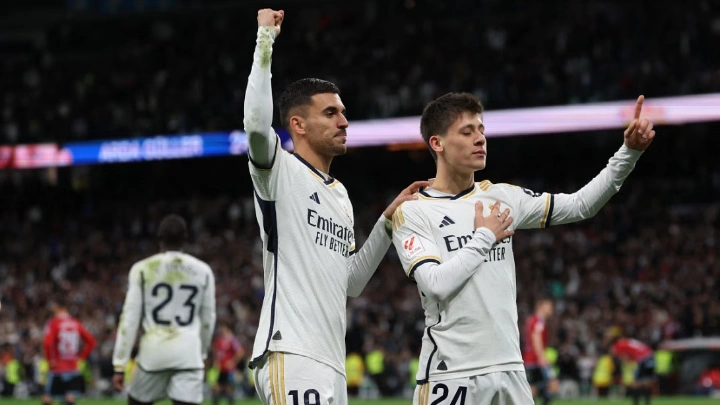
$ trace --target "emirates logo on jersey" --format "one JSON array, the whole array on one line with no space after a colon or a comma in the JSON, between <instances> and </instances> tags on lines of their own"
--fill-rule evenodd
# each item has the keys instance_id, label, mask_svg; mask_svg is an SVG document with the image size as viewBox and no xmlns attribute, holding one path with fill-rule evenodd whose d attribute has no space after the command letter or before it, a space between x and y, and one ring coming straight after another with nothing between
<instances>
[{"instance_id":1,"label":"emirates logo on jersey","mask_svg":"<svg viewBox=\"0 0 720 405\"><path fill-rule=\"evenodd\" d=\"M421 242L419 237L414 234L406 238L403 242L403 246L405 253L408 258L411 258L415 256L419 253L424 252L425 250Z\"/></svg>"}]
</instances>

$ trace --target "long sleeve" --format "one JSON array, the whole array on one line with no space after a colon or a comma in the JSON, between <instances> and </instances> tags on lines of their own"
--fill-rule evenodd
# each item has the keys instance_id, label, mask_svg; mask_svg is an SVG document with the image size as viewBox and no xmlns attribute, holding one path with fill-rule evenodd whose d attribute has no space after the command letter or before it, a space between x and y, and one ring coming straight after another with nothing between
<instances>
[{"instance_id":1,"label":"long sleeve","mask_svg":"<svg viewBox=\"0 0 720 405\"><path fill-rule=\"evenodd\" d=\"M420 290L429 298L438 302L444 301L460 289L479 269L496 241L495 236L491 230L483 227L476 230L472 239L463 248L459 249L454 257L446 262L440 263L429 261L416 267L413 274Z\"/></svg>"},{"instance_id":2,"label":"long sleeve","mask_svg":"<svg viewBox=\"0 0 720 405\"><path fill-rule=\"evenodd\" d=\"M274 27L263 27L258 28L256 45L251 72L249 76L244 103L244 126L248 136L250 161L259 168L270 168L273 164L274 158L277 150L278 140L277 136L272 128L273 112L273 105L271 81L271 70L272 48L275 37Z\"/></svg>"},{"instance_id":3,"label":"long sleeve","mask_svg":"<svg viewBox=\"0 0 720 405\"><path fill-rule=\"evenodd\" d=\"M607 166L594 178L578 191L572 194L555 194L554 199L554 209L551 217L551 223L558 224L572 223L592 217L609 201L611 197L619 191L625 180L634 168L642 152L631 149L623 145L609 161Z\"/></svg>"},{"instance_id":4,"label":"long sleeve","mask_svg":"<svg viewBox=\"0 0 720 405\"><path fill-rule=\"evenodd\" d=\"M129 277L129 285L118 327L115 345L113 355L113 364L115 371L123 372L128 361L135 343L136 338L142 316L142 306L143 302L142 295L142 274L139 267L135 266L130 272Z\"/></svg>"},{"instance_id":5,"label":"long sleeve","mask_svg":"<svg viewBox=\"0 0 720 405\"><path fill-rule=\"evenodd\" d=\"M79 358L84 360L88 358L96 345L96 339L85 327L81 325L80 332L81 337L84 342L82 351L79 355Z\"/></svg>"},{"instance_id":6,"label":"long sleeve","mask_svg":"<svg viewBox=\"0 0 720 405\"><path fill-rule=\"evenodd\" d=\"M507 192L519 201L517 212L511 213L516 220L516 229L542 228L554 225L576 222L593 217L620 189L625 180L632 171L642 152L634 150L624 145L610 158L606 167L593 179L575 193L569 194L536 193L530 190L512 186L507 186Z\"/></svg>"},{"instance_id":7,"label":"long sleeve","mask_svg":"<svg viewBox=\"0 0 720 405\"><path fill-rule=\"evenodd\" d=\"M353 297L359 296L376 270L386 253L391 244L392 240L388 237L386 227L390 226L390 222L382 215L373 228L367 239L361 248L351 252L348 287L348 296Z\"/></svg>"},{"instance_id":8,"label":"long sleeve","mask_svg":"<svg viewBox=\"0 0 720 405\"><path fill-rule=\"evenodd\" d=\"M202 304L200 311L201 325L201 344L203 360L206 359L211 343L216 321L216 308L215 285L214 275L211 271L208 276L208 280L204 292Z\"/></svg>"}]
</instances>

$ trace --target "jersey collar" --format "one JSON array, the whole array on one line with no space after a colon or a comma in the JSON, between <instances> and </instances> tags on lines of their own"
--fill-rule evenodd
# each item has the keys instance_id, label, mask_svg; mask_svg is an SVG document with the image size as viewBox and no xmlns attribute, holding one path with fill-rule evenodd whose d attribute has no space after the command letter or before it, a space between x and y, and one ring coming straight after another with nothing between
<instances>
[{"instance_id":1,"label":"jersey collar","mask_svg":"<svg viewBox=\"0 0 720 405\"><path fill-rule=\"evenodd\" d=\"M293 153L293 157L294 155L298 160L304 164L317 176L325 183L323 184L329 185L336 181L335 180L331 175L327 175L327 180L325 175L314 167L308 162L306 160L296 153Z\"/></svg>"},{"instance_id":2,"label":"jersey collar","mask_svg":"<svg viewBox=\"0 0 720 405\"><path fill-rule=\"evenodd\" d=\"M445 194L431 188L426 188L419 191L422 196L431 199L441 199L456 200L469 195L475 191L476 186L475 182L471 187L467 189L462 191L454 196Z\"/></svg>"}]
</instances>

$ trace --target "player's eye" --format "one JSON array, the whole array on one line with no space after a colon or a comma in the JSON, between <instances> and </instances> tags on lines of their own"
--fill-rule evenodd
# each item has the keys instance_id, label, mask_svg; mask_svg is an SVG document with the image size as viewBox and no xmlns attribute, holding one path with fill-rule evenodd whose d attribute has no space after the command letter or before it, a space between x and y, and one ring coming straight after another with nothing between
<instances>
[{"instance_id":1,"label":"player's eye","mask_svg":"<svg viewBox=\"0 0 720 405\"><path fill-rule=\"evenodd\" d=\"M463 132L462 134L466 136L471 136L472 134L472 132Z\"/></svg>"}]
</instances>

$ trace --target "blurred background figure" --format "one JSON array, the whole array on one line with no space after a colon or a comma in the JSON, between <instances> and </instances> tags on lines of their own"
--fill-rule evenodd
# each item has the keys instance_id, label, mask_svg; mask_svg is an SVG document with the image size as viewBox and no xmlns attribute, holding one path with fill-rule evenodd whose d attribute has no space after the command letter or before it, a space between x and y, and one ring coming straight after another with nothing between
<instances>
[{"instance_id":1,"label":"blurred background figure","mask_svg":"<svg viewBox=\"0 0 720 405\"><path fill-rule=\"evenodd\" d=\"M546 327L546 322L553 314L554 308L552 300L548 298L544 298L538 300L535 304L535 311L533 315L526 320L524 331L524 347L522 352L526 370L527 377L533 392L534 397L540 397L543 405L548 405L553 395L558 393L559 387L557 376L546 354L548 346L548 337L549 333Z\"/></svg>"},{"instance_id":2,"label":"blurred background figure","mask_svg":"<svg viewBox=\"0 0 720 405\"><path fill-rule=\"evenodd\" d=\"M213 367L219 371L217 381L212 385L213 401L213 405L218 405L222 397L226 398L228 405L232 405L234 402L236 374L243 375L244 366L243 362L245 351L243 347L235 336L228 324L221 324L218 329L218 333L213 344L213 350L215 358L215 362Z\"/></svg>"},{"instance_id":3,"label":"blurred background figure","mask_svg":"<svg viewBox=\"0 0 720 405\"><path fill-rule=\"evenodd\" d=\"M85 327L83 323L69 314L65 297L57 296L50 304L54 316L49 320L45 328L45 336L43 344L44 352L49 368L45 392L42 399L43 405L50 405L53 398L63 398L65 405L73 405L77 396L85 392L85 380L82 373L82 365L96 346L96 341L94 337Z\"/></svg>"}]
</instances>

